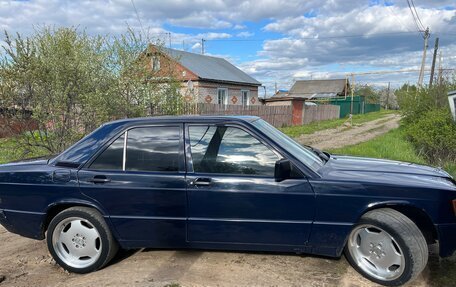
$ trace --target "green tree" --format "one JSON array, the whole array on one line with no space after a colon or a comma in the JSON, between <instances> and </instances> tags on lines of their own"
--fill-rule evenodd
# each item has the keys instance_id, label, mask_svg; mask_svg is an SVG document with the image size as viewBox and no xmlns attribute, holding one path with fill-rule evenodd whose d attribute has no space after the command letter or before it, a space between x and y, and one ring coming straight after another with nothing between
<instances>
[{"instance_id":1,"label":"green tree","mask_svg":"<svg viewBox=\"0 0 456 287\"><path fill-rule=\"evenodd\" d=\"M380 99L380 97L379 92L375 90L375 89L368 85L360 85L356 87L355 88L354 94L357 95L364 96L366 101L366 103L370 103L374 104L379 103Z\"/></svg>"},{"instance_id":2,"label":"green tree","mask_svg":"<svg viewBox=\"0 0 456 287\"><path fill-rule=\"evenodd\" d=\"M168 114L176 113L182 105L182 98L178 92L179 84L172 74L157 81L146 63L148 40L130 30L118 37L112 38L105 36L92 36L75 28L55 28L44 27L39 29L31 37L23 37L19 34L13 37L5 31L4 51L0 56L0 102L4 111L2 116L7 123L4 129L16 129L18 123L22 125L23 132L16 136L18 147L25 152L38 149L45 154L60 152L104 122L115 119L128 117L147 116L151 114L151 107L158 106Z\"/></svg>"}]
</instances>

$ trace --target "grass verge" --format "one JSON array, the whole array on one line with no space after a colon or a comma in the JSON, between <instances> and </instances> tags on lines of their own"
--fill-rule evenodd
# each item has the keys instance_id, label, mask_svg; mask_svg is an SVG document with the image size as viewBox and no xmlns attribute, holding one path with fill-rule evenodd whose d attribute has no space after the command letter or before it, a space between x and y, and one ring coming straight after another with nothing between
<instances>
[{"instance_id":1,"label":"grass verge","mask_svg":"<svg viewBox=\"0 0 456 287\"><path fill-rule=\"evenodd\" d=\"M402 130L400 129L395 129L373 139L359 144L347 146L346 147L330 150L331 153L349 155L389 159L410 162L421 164L428 164L424 159L417 154L412 144L408 141L406 139ZM456 178L456 163L446 163L442 167Z\"/></svg>"},{"instance_id":2,"label":"grass verge","mask_svg":"<svg viewBox=\"0 0 456 287\"><path fill-rule=\"evenodd\" d=\"M306 125L298 126L286 127L281 129L283 132L292 137L298 137L303 134L309 134L321 130L335 128L345 123L349 118L341 118L343 119L338 119L315 122ZM397 111L387 110L381 110L381 111L364 114L356 115L353 116L353 124L358 125L363 123L381 118L389 114L395 113Z\"/></svg>"},{"instance_id":3,"label":"grass verge","mask_svg":"<svg viewBox=\"0 0 456 287\"><path fill-rule=\"evenodd\" d=\"M6 163L17 160L25 158L29 158L38 157L46 154L46 151L36 148L28 151L22 150L17 148L17 145L14 138L0 138L0 164Z\"/></svg>"}]
</instances>

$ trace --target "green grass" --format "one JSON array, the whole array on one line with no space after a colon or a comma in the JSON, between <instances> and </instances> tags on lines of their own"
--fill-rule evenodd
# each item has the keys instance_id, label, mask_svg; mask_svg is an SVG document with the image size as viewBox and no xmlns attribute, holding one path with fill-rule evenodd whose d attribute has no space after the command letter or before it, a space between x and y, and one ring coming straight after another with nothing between
<instances>
[{"instance_id":1,"label":"green grass","mask_svg":"<svg viewBox=\"0 0 456 287\"><path fill-rule=\"evenodd\" d=\"M412 144L407 141L401 129L395 129L366 142L341 148L330 150L331 153L349 155L389 159L410 162L421 164L428 164L425 159L424 159L417 154ZM447 163L442 167L456 178L456 163Z\"/></svg>"},{"instance_id":2,"label":"green grass","mask_svg":"<svg viewBox=\"0 0 456 287\"><path fill-rule=\"evenodd\" d=\"M19 155L12 139L0 139L0 163L4 163L9 162L15 160L19 158Z\"/></svg>"},{"instance_id":3,"label":"green grass","mask_svg":"<svg viewBox=\"0 0 456 287\"><path fill-rule=\"evenodd\" d=\"M28 158L38 157L46 154L46 151L35 148L28 151L23 150L18 148L14 138L0 138L0 164L9 162L21 159Z\"/></svg>"},{"instance_id":4,"label":"green grass","mask_svg":"<svg viewBox=\"0 0 456 287\"><path fill-rule=\"evenodd\" d=\"M286 127L281 129L283 132L292 137L297 137L303 134L309 134L321 130L335 128L344 124L349 118L341 118L343 119L338 119L315 122L306 125L298 126ZM364 114L356 115L353 116L353 125L358 125L370 121L378 119L386 115L391 114L397 111L385 110L381 110L381 111Z\"/></svg>"}]
</instances>

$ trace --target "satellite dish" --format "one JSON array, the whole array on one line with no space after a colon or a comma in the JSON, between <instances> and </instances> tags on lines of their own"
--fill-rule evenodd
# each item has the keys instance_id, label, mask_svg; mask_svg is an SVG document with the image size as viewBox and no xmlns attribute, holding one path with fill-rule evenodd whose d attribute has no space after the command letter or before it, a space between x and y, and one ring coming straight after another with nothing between
<instances>
[{"instance_id":1,"label":"satellite dish","mask_svg":"<svg viewBox=\"0 0 456 287\"><path fill-rule=\"evenodd\" d=\"M193 83L190 79L187 83L187 86L189 90L193 90L193 86L194 88Z\"/></svg>"}]
</instances>

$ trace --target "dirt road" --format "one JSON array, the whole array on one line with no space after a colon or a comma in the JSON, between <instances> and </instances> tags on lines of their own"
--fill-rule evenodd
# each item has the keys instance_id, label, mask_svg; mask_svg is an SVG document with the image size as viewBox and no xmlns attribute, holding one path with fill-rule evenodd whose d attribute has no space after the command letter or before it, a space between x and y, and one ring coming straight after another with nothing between
<instances>
[{"instance_id":1,"label":"dirt road","mask_svg":"<svg viewBox=\"0 0 456 287\"><path fill-rule=\"evenodd\" d=\"M396 114L391 114L379 119L350 127L344 125L337 128L324 130L309 134L302 135L297 139L300 143L313 146L323 150L335 148L339 148L344 146L356 144L369 140L399 126L400 115Z\"/></svg>"},{"instance_id":2,"label":"dirt road","mask_svg":"<svg viewBox=\"0 0 456 287\"><path fill-rule=\"evenodd\" d=\"M9 286L136 286L144 287L181 286L340 286L353 287L376 286L356 273L348 264L344 258L336 259L288 254L266 253L248 253L228 252L149 250L121 251L109 266L97 272L84 275L69 274L55 264L48 253L45 242L28 239L12 234L0 227L0 287ZM383 119L367 123L359 127L319 132L318 136L314 134L303 137L307 143L313 144L321 148L334 147L349 143L355 143L354 136L367 139L373 136L369 133L377 134L397 125L398 117L393 114ZM456 281L456 256L443 261L433 254L425 271L411 286L454 286Z\"/></svg>"},{"instance_id":3,"label":"dirt road","mask_svg":"<svg viewBox=\"0 0 456 287\"><path fill-rule=\"evenodd\" d=\"M0 227L0 286L112 286L130 286L151 287L174 286L340 286L353 287L376 286L358 275L348 264L344 258L336 259L288 254L191 251L146 250L122 251L109 266L97 272L84 275L69 274L59 267L48 254L45 242L26 239L8 232ZM423 275L410 286L450 286L454 284L454 278L452 274L456 274L456 257L442 262L433 254Z\"/></svg>"}]
</instances>

